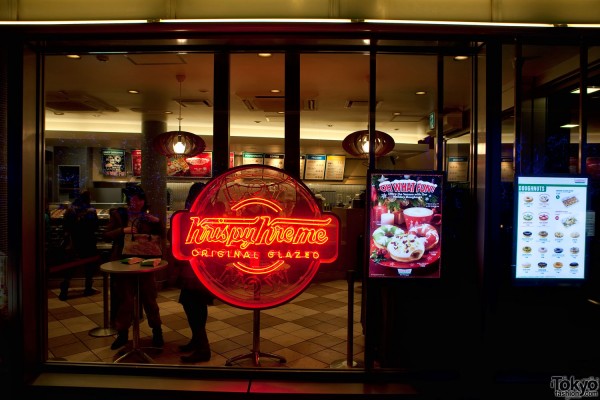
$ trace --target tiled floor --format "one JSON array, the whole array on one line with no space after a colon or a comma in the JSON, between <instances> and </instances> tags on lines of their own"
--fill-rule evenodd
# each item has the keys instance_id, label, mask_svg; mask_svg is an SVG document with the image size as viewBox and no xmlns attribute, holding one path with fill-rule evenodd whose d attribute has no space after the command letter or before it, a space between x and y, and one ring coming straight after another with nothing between
<instances>
[{"instance_id":1,"label":"tiled floor","mask_svg":"<svg viewBox=\"0 0 600 400\"><path fill-rule=\"evenodd\" d=\"M348 285L345 280L313 283L308 289L290 303L260 312L260 346L259 351L285 357L286 363L281 363L272 357L260 357L260 366L300 369L318 369L339 368L340 360L345 368L347 357L347 319ZM82 296L82 289L74 282L67 301L59 301L57 289L50 289L48 295L48 334L49 360L80 362L99 362L112 363L131 346L132 332L130 328L130 342L126 347L116 351L109 348L115 337L95 337L90 335L90 330L103 326L103 293L87 297ZM201 367L253 367L253 358L245 358L226 366L226 361L234 357L252 353L254 311L235 308L217 301L214 306L210 306L207 327L212 353L211 361L192 364ZM160 291L158 298L163 325L165 344L162 351L148 350L149 354L157 364L181 364L178 345L187 343L191 335L183 309L178 302L179 288L168 288ZM352 360L359 361L364 360L364 339L362 326L360 322L361 308L360 286L356 284L354 297L353 348ZM151 330L144 319L140 325L140 342L142 346L150 346ZM135 355L124 360L131 363L144 362Z\"/></svg>"}]
</instances>

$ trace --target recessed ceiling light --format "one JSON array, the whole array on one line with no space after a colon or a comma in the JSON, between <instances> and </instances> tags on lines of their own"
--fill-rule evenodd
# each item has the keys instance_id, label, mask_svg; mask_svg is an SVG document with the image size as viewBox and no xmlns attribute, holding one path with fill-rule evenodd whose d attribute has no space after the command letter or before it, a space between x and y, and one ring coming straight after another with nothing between
<instances>
[{"instance_id":1,"label":"recessed ceiling light","mask_svg":"<svg viewBox=\"0 0 600 400\"><path fill-rule=\"evenodd\" d=\"M369 45L370 43L370 39L363 39L363 43L366 45Z\"/></svg>"},{"instance_id":2,"label":"recessed ceiling light","mask_svg":"<svg viewBox=\"0 0 600 400\"><path fill-rule=\"evenodd\" d=\"M415 92L415 95L424 95L428 92L424 91L419 91Z\"/></svg>"},{"instance_id":3,"label":"recessed ceiling light","mask_svg":"<svg viewBox=\"0 0 600 400\"><path fill-rule=\"evenodd\" d=\"M130 89L129 91L128 89L128 93L133 94L137 94L141 93L139 91L134 89Z\"/></svg>"},{"instance_id":4,"label":"recessed ceiling light","mask_svg":"<svg viewBox=\"0 0 600 400\"><path fill-rule=\"evenodd\" d=\"M574 128L580 126L577 124L566 124L559 127L563 128Z\"/></svg>"},{"instance_id":5,"label":"recessed ceiling light","mask_svg":"<svg viewBox=\"0 0 600 400\"><path fill-rule=\"evenodd\" d=\"M468 59L470 57L463 55L458 55L454 57L454 60L457 61L463 61Z\"/></svg>"},{"instance_id":6,"label":"recessed ceiling light","mask_svg":"<svg viewBox=\"0 0 600 400\"><path fill-rule=\"evenodd\" d=\"M402 114L399 112L394 112L393 115L396 116L397 116Z\"/></svg>"},{"instance_id":7,"label":"recessed ceiling light","mask_svg":"<svg viewBox=\"0 0 600 400\"><path fill-rule=\"evenodd\" d=\"M73 59L81 59L81 56L76 54L70 54L65 56L68 58Z\"/></svg>"},{"instance_id":8,"label":"recessed ceiling light","mask_svg":"<svg viewBox=\"0 0 600 400\"><path fill-rule=\"evenodd\" d=\"M595 92L600 91L600 87L594 86L588 86L586 89L587 94L590 94ZM574 94L578 94L580 93L580 89L578 88L573 90L570 92Z\"/></svg>"},{"instance_id":9,"label":"recessed ceiling light","mask_svg":"<svg viewBox=\"0 0 600 400\"><path fill-rule=\"evenodd\" d=\"M280 90L278 89L271 89L270 92L273 93L280 93Z\"/></svg>"},{"instance_id":10,"label":"recessed ceiling light","mask_svg":"<svg viewBox=\"0 0 600 400\"><path fill-rule=\"evenodd\" d=\"M267 58L272 56L272 54L270 53L258 53L258 57L260 57Z\"/></svg>"}]
</instances>

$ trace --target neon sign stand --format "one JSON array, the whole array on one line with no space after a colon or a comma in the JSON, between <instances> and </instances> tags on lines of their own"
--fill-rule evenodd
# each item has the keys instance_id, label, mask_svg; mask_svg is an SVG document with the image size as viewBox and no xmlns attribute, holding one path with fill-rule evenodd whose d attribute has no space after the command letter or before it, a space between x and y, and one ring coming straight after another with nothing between
<instances>
[{"instance_id":1,"label":"neon sign stand","mask_svg":"<svg viewBox=\"0 0 600 400\"><path fill-rule=\"evenodd\" d=\"M261 357L274 357L284 364L285 358L273 354L260 352L260 310L276 307L292 300L306 289L316 274L321 264L334 262L338 255L340 225L336 215L321 211L314 196L306 186L280 169L264 165L245 165L231 169L210 181L189 209L175 212L171 220L172 234L171 240L173 256L180 260L187 260L199 280L220 300L235 307L253 310L253 353L230 358L226 365L242 359L251 358L257 366Z\"/></svg>"}]
</instances>

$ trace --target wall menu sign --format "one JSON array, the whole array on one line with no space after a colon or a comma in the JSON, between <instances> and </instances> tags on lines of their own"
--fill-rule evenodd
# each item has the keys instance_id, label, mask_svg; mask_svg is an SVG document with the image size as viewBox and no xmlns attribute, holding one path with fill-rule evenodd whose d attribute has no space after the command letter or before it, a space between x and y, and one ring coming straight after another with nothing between
<instances>
[{"instance_id":1,"label":"wall menu sign","mask_svg":"<svg viewBox=\"0 0 600 400\"><path fill-rule=\"evenodd\" d=\"M520 281L545 279L546 280L581 280L585 279L586 227L586 211L588 178L579 176L518 176L516 181L515 202L514 246L515 252L515 278Z\"/></svg>"},{"instance_id":2,"label":"wall menu sign","mask_svg":"<svg viewBox=\"0 0 600 400\"><path fill-rule=\"evenodd\" d=\"M273 167L283 169L284 167L284 154L265 154L264 159L264 165L272 166Z\"/></svg>"},{"instance_id":3,"label":"wall menu sign","mask_svg":"<svg viewBox=\"0 0 600 400\"><path fill-rule=\"evenodd\" d=\"M327 155L326 159L325 180L343 180L344 176L345 164L345 155Z\"/></svg>"},{"instance_id":4,"label":"wall menu sign","mask_svg":"<svg viewBox=\"0 0 600 400\"><path fill-rule=\"evenodd\" d=\"M368 173L370 192L367 207L368 226L369 278L439 278L442 247L442 193L444 178L443 172L429 171L389 171L373 170Z\"/></svg>"},{"instance_id":5,"label":"wall menu sign","mask_svg":"<svg viewBox=\"0 0 600 400\"><path fill-rule=\"evenodd\" d=\"M263 164L264 162L264 153L243 152L242 157L242 164L244 165Z\"/></svg>"},{"instance_id":6,"label":"wall menu sign","mask_svg":"<svg viewBox=\"0 0 600 400\"><path fill-rule=\"evenodd\" d=\"M464 156L449 156L447 164L447 182L466 182L470 179L468 179L469 166L468 157Z\"/></svg>"},{"instance_id":7,"label":"wall menu sign","mask_svg":"<svg viewBox=\"0 0 600 400\"><path fill-rule=\"evenodd\" d=\"M306 157L304 172L304 179L309 180L323 180L325 176L325 172L327 156L323 154L319 155L311 154L307 154Z\"/></svg>"},{"instance_id":8,"label":"wall menu sign","mask_svg":"<svg viewBox=\"0 0 600 400\"><path fill-rule=\"evenodd\" d=\"M125 150L119 149L105 149L101 149L102 175L117 177L122 177L126 176L125 159Z\"/></svg>"},{"instance_id":9,"label":"wall menu sign","mask_svg":"<svg viewBox=\"0 0 600 400\"><path fill-rule=\"evenodd\" d=\"M301 293L310 283L321 264L334 262L338 255L340 222L335 214L321 211L309 188L280 169L263 165L247 165L235 167L209 181L189 210L176 211L171 218L171 239L173 256L180 260L187 260L198 278L216 297L233 306L254 310L271 308L289 301Z\"/></svg>"}]
</instances>

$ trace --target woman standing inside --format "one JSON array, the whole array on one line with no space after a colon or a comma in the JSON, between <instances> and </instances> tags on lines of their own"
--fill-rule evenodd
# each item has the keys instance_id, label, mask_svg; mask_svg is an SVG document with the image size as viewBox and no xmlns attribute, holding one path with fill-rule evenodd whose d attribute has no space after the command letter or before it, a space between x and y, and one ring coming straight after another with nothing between
<instances>
[{"instance_id":1,"label":"woman standing inside","mask_svg":"<svg viewBox=\"0 0 600 400\"><path fill-rule=\"evenodd\" d=\"M123 251L126 234L150 234L164 237L164 229L158 217L149 214L145 194L141 187L135 187L127 195L127 207L121 207L110 210L110 218L104 234L105 239L112 240L113 244L111 255L111 260L119 260L126 256ZM134 295L136 287L136 277L123 274L115 274L112 279L112 313L114 328L119 332L116 339L111 346L114 351L127 343L129 327L131 326L134 306ZM162 347L164 343L162 332L162 323L157 302L157 288L154 273L142 274L139 278L139 292L140 302L146 314L149 325L152 329L153 334L152 341L153 346Z\"/></svg>"},{"instance_id":2,"label":"woman standing inside","mask_svg":"<svg viewBox=\"0 0 600 400\"><path fill-rule=\"evenodd\" d=\"M188 363L209 361L211 357L211 351L206 330L206 324L208 316L208 305L213 303L213 296L202 284L192 269L188 261L182 261L176 260L174 265L177 270L181 289L179 299L179 303L183 306L192 334L191 340L186 344L179 346L180 351L185 352L192 352L188 355L183 355L180 357L182 362ZM185 208L189 210L197 196L201 192L205 185L204 183L196 182L190 188L185 203Z\"/></svg>"}]
</instances>

